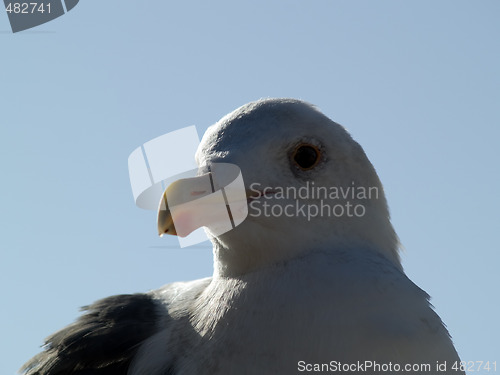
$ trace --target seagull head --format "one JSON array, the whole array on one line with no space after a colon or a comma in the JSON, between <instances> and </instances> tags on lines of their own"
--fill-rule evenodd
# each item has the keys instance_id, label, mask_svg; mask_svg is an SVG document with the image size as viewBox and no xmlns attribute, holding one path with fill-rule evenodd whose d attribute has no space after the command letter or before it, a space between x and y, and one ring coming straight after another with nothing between
<instances>
[{"instance_id":1,"label":"seagull head","mask_svg":"<svg viewBox=\"0 0 500 375\"><path fill-rule=\"evenodd\" d=\"M296 99L264 99L249 103L228 114L207 130L196 153L196 160L201 170L209 170L211 165L235 164L240 170L243 177L248 214L244 220L232 230L216 235L206 230L214 246L215 275L240 275L317 251L328 252L352 252L369 249L384 256L401 268L398 252L399 242L391 223L383 188L374 168L358 143L354 141L345 128L331 120L312 105ZM177 234L168 208L159 212L159 233ZM165 194L161 204L167 205Z\"/></svg>"}]
</instances>

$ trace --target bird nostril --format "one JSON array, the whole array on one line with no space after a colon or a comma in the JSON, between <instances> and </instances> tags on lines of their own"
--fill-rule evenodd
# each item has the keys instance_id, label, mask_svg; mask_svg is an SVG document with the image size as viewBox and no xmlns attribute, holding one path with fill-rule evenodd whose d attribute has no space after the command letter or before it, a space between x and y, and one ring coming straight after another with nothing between
<instances>
[{"instance_id":1,"label":"bird nostril","mask_svg":"<svg viewBox=\"0 0 500 375\"><path fill-rule=\"evenodd\" d=\"M207 194L207 191L203 190L205 191L194 191L189 194L192 196L197 196L205 194Z\"/></svg>"}]
</instances>

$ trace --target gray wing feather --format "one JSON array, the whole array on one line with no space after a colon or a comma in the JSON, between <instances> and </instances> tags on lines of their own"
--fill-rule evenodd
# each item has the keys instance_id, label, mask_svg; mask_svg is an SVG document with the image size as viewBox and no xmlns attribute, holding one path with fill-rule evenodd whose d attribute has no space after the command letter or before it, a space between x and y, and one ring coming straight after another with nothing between
<instances>
[{"instance_id":1,"label":"gray wing feather","mask_svg":"<svg viewBox=\"0 0 500 375\"><path fill-rule=\"evenodd\" d=\"M159 317L159 304L150 296L146 294L135 294L131 295L118 295L99 300L93 304L82 308L85 312L76 322L64 328L47 338L45 342L44 351L31 359L21 368L21 372L26 375L91 375L119 375L126 374L129 366L140 344L156 332L156 327Z\"/></svg>"}]
</instances>

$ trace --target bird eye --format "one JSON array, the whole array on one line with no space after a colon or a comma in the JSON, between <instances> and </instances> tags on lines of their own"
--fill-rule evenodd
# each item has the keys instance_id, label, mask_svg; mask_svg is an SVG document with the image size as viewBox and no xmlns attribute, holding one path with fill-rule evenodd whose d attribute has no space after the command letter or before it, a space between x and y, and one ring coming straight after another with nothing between
<instances>
[{"instance_id":1,"label":"bird eye","mask_svg":"<svg viewBox=\"0 0 500 375\"><path fill-rule=\"evenodd\" d=\"M301 169L305 171L314 168L318 163L320 159L321 155L321 151L315 145L309 144L299 144L295 149L292 155L292 159L295 164Z\"/></svg>"}]
</instances>

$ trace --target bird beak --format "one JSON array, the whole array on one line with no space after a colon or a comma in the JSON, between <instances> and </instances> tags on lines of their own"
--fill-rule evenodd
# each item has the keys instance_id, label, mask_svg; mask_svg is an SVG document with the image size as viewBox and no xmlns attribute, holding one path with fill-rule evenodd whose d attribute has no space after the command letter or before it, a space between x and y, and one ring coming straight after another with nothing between
<instances>
[{"instance_id":1,"label":"bird beak","mask_svg":"<svg viewBox=\"0 0 500 375\"><path fill-rule=\"evenodd\" d=\"M186 237L195 230L203 226L211 228L215 227L219 224L228 221L228 210L223 196L220 192L217 194L213 194L214 190L212 186L213 182L211 175L208 173L197 177L181 179L176 181L169 185L162 195L159 206L157 222L160 237L165 234L176 235L180 237Z\"/></svg>"},{"instance_id":2,"label":"bird beak","mask_svg":"<svg viewBox=\"0 0 500 375\"><path fill-rule=\"evenodd\" d=\"M234 228L242 222L248 214L247 202L248 198L240 171L237 166L226 163L212 164L208 172L191 178L180 179L169 185L162 195L159 206L157 223L159 235L168 234L185 237L197 229L203 227L208 228L213 235L222 234Z\"/></svg>"},{"instance_id":3,"label":"bird beak","mask_svg":"<svg viewBox=\"0 0 500 375\"><path fill-rule=\"evenodd\" d=\"M165 234L173 235L177 235L177 233L173 221L171 213L168 207L166 190L161 197L158 213L157 223L159 236L161 237Z\"/></svg>"},{"instance_id":4,"label":"bird beak","mask_svg":"<svg viewBox=\"0 0 500 375\"><path fill-rule=\"evenodd\" d=\"M198 199L211 194L212 190L208 173L197 177L181 179L171 183L163 193L160 202L157 221L159 237L165 234L176 235L184 238L194 230L204 225L199 217L203 208ZM177 229L174 224L174 216L178 225Z\"/></svg>"}]
</instances>

